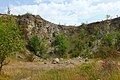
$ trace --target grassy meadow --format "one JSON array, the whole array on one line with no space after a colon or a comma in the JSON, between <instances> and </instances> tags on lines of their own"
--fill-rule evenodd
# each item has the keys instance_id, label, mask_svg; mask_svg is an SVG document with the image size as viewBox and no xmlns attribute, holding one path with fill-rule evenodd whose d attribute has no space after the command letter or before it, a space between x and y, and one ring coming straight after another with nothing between
<instances>
[{"instance_id":1,"label":"grassy meadow","mask_svg":"<svg viewBox=\"0 0 120 80\"><path fill-rule=\"evenodd\" d=\"M36 62L29 63L29 65L28 66L28 62L15 62L13 63L17 65L13 65L11 64L4 66L4 67L2 71L3 74L1 74L0 79L1 80L120 80L120 68L119 61L115 60L108 59L106 60L91 60L91 61L86 63L86 62L79 64L73 66L75 67L70 67L70 65L67 66L69 67L61 67L60 68L58 64L52 64L47 66L47 68L44 68L45 65L48 65L46 64L42 64L43 67L42 67L37 63L41 63L42 62L34 63ZM53 65L54 65L52 68L48 68ZM38 64L37 66L35 65ZM57 67L56 65L57 65L58 65Z\"/></svg>"}]
</instances>

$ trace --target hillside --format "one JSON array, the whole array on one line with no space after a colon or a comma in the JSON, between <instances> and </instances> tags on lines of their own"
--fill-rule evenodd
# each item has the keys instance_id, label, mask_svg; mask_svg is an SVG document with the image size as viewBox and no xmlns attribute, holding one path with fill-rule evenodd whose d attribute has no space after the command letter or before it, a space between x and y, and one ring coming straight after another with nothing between
<instances>
[{"instance_id":1,"label":"hillside","mask_svg":"<svg viewBox=\"0 0 120 80\"><path fill-rule=\"evenodd\" d=\"M100 44L101 45L103 43L102 40L104 36L110 33L113 35L115 32L119 31L120 27L120 17L113 19L111 19L99 22L96 22L88 24L83 24L79 26L68 26L55 24L45 20L38 15L33 15L28 13L24 15L17 15L19 16L13 15L0 14L0 17L4 17L4 18L8 16L13 16L15 19L17 23L20 27L23 33L26 48L29 50L29 42L31 38L35 35L36 35L40 38L45 40L48 48L47 49L47 53L55 53L54 48L55 50L55 46L51 45L54 43L55 39L55 35L62 33L66 36L69 41L70 42L69 47L67 51L71 55L72 52L74 56L74 53L79 53L79 54L75 54L76 57L78 55L81 53L85 54L88 48L89 52L86 53L91 53L93 53L92 54L97 52ZM73 51L77 51L76 45L76 41L80 41L78 40L82 40L82 43L79 45L83 45L80 52L75 52ZM85 33L83 33L84 37L81 39L80 39L82 31L80 30L84 30ZM114 46L117 44L112 45ZM116 51L119 50L118 48ZM110 43L109 41L108 43ZM106 43L105 45L107 45Z\"/></svg>"},{"instance_id":2,"label":"hillside","mask_svg":"<svg viewBox=\"0 0 120 80\"><path fill-rule=\"evenodd\" d=\"M34 15L30 14L26 13L28 14L21 15L15 16L17 15L12 15L0 14L0 74L0 80L120 80L120 17L99 22L96 22L88 24L83 24L79 26L68 26L55 24L45 20L38 15Z\"/></svg>"},{"instance_id":3,"label":"hillside","mask_svg":"<svg viewBox=\"0 0 120 80\"><path fill-rule=\"evenodd\" d=\"M77 26L72 26L58 25L50 22L43 19L39 16L37 16L29 14L24 14L26 15L16 16L18 23L21 27L22 28L23 28L24 37L27 42L33 35L36 35L43 38L47 40L47 42L49 45L48 53L49 53L54 50L54 49L55 48L50 45L54 42L55 34L59 33L63 33L68 37L70 42L72 43L70 48L74 48L74 41L78 39L79 37L80 31L82 28L86 30L87 36L86 34L87 38L93 36L91 37L96 38L97 36L97 30L101 31L100 32L100 36L101 35L107 34L107 32L112 33L110 32L118 31L120 28L120 19L119 17L114 19L102 21L101 22L97 22L88 24L84 24L76 27ZM108 30L107 28L108 26ZM95 46L95 43L94 44Z\"/></svg>"}]
</instances>

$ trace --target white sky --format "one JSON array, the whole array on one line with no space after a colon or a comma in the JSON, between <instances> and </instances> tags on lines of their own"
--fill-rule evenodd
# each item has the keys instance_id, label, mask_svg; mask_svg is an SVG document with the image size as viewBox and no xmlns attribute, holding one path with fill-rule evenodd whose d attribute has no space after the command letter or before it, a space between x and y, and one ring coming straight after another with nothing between
<instances>
[{"instance_id":1,"label":"white sky","mask_svg":"<svg viewBox=\"0 0 120 80\"><path fill-rule=\"evenodd\" d=\"M93 22L104 19L105 19L106 14L111 15L112 19L114 17L116 17L116 15L120 15L120 0L12 0L8 2L11 9L11 13L14 14L18 15L19 14L24 14L28 12L37 15L39 15L45 19L51 22L59 24L58 23L60 22L61 24L72 25L79 25L84 22ZM8 0L3 0L5 1L0 1L0 5L1 4L3 3ZM4 9L1 5L0 7L0 10ZM4 13L7 9L5 7ZM16 1L12 3L11 1Z\"/></svg>"}]
</instances>

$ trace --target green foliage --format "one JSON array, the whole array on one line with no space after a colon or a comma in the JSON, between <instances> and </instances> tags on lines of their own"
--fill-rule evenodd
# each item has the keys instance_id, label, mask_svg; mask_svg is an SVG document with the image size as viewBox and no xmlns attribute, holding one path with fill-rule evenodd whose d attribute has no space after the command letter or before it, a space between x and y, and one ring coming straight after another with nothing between
<instances>
[{"instance_id":1,"label":"green foliage","mask_svg":"<svg viewBox=\"0 0 120 80\"><path fill-rule=\"evenodd\" d=\"M120 50L120 31L117 31L116 34L116 46L117 50Z\"/></svg>"},{"instance_id":2,"label":"green foliage","mask_svg":"<svg viewBox=\"0 0 120 80\"><path fill-rule=\"evenodd\" d=\"M83 41L81 40L77 40L75 44L75 48L80 51L83 50L83 49L85 46Z\"/></svg>"},{"instance_id":3,"label":"green foliage","mask_svg":"<svg viewBox=\"0 0 120 80\"><path fill-rule=\"evenodd\" d=\"M70 57L76 57L80 56L80 53L82 53L78 50L72 50L70 53Z\"/></svg>"},{"instance_id":4,"label":"green foliage","mask_svg":"<svg viewBox=\"0 0 120 80\"><path fill-rule=\"evenodd\" d=\"M81 29L80 32L79 37L75 42L75 46L71 53L71 57L75 57L79 56L84 57L91 57L90 50L91 46L92 48L93 42L94 41L95 41L93 37L89 37L89 35L87 38L86 34L87 36L87 31L86 33L85 29Z\"/></svg>"},{"instance_id":5,"label":"green foliage","mask_svg":"<svg viewBox=\"0 0 120 80\"><path fill-rule=\"evenodd\" d=\"M58 54L59 55L62 57L67 57L67 51L69 47L69 42L65 35L61 33L55 36L55 38L54 47L55 45L55 50Z\"/></svg>"},{"instance_id":6,"label":"green foliage","mask_svg":"<svg viewBox=\"0 0 120 80\"><path fill-rule=\"evenodd\" d=\"M71 53L71 57L76 57L80 56L82 51L84 50L85 46L84 42L81 40L79 39L75 41L75 47L72 51Z\"/></svg>"},{"instance_id":7,"label":"green foliage","mask_svg":"<svg viewBox=\"0 0 120 80\"><path fill-rule=\"evenodd\" d=\"M83 54L82 55L85 59L86 57L89 58L93 58L92 53L91 55L91 51L89 47L86 47L86 48Z\"/></svg>"},{"instance_id":8,"label":"green foliage","mask_svg":"<svg viewBox=\"0 0 120 80\"><path fill-rule=\"evenodd\" d=\"M117 50L116 49L115 42L116 44L115 39L116 35L115 37L116 33L110 32L112 33L106 33L103 37L100 45L96 46L99 48L97 48L97 52L95 54L94 52L94 57L98 57L104 59L108 58L109 57L114 57L113 52ZM114 37L113 35L114 33Z\"/></svg>"},{"instance_id":9,"label":"green foliage","mask_svg":"<svg viewBox=\"0 0 120 80\"><path fill-rule=\"evenodd\" d=\"M95 59L96 57L99 58L97 57L104 59L109 58L107 57L115 58L116 56L116 59L118 55L117 50L119 49L118 45L119 47L119 39L120 35L119 32L110 32L112 33L107 33L102 37L101 44L97 46L98 48L97 47L97 52L95 53L94 54ZM117 49L117 47L118 47L118 48Z\"/></svg>"},{"instance_id":10,"label":"green foliage","mask_svg":"<svg viewBox=\"0 0 120 80\"><path fill-rule=\"evenodd\" d=\"M39 48L41 43L38 37L36 36L32 36L34 37L30 38L29 44L31 48L32 51L34 51L34 53L38 53L36 52L40 50Z\"/></svg>"},{"instance_id":11,"label":"green foliage","mask_svg":"<svg viewBox=\"0 0 120 80\"><path fill-rule=\"evenodd\" d=\"M12 52L20 50L23 45L23 41L21 35L20 29L19 28L15 22L14 18L12 17L8 17L8 22L6 21L3 20L5 19L0 18L0 53L2 53L6 55L7 55Z\"/></svg>"},{"instance_id":12,"label":"green foliage","mask_svg":"<svg viewBox=\"0 0 120 80\"><path fill-rule=\"evenodd\" d=\"M86 40L84 40L86 36L86 32L85 29L82 28L81 30L80 28L79 37L75 42L75 46L71 53L71 57L75 57L80 56L85 47L85 44Z\"/></svg>"},{"instance_id":13,"label":"green foliage","mask_svg":"<svg viewBox=\"0 0 120 80\"><path fill-rule=\"evenodd\" d=\"M5 18L4 17L0 17L0 62L2 67L4 61L6 58L7 57L11 54L10 53L21 50L23 46L23 40L22 39L20 30L13 17L9 17Z\"/></svg>"},{"instance_id":14,"label":"green foliage","mask_svg":"<svg viewBox=\"0 0 120 80\"><path fill-rule=\"evenodd\" d=\"M120 31L117 31L116 33L116 37L118 44L120 41Z\"/></svg>"},{"instance_id":15,"label":"green foliage","mask_svg":"<svg viewBox=\"0 0 120 80\"><path fill-rule=\"evenodd\" d=\"M43 40L39 38L37 37L39 36L33 36L30 40L29 42L30 50L33 51L36 56L43 57L44 53L45 55L47 51L47 48L44 40Z\"/></svg>"},{"instance_id":16,"label":"green foliage","mask_svg":"<svg viewBox=\"0 0 120 80\"><path fill-rule=\"evenodd\" d=\"M117 33L116 31L116 36L117 42L120 42L120 31L118 31Z\"/></svg>"},{"instance_id":17,"label":"green foliage","mask_svg":"<svg viewBox=\"0 0 120 80\"><path fill-rule=\"evenodd\" d=\"M114 39L113 35L109 33L110 34L108 34L103 37L103 41L105 45L110 46L112 46L113 40Z\"/></svg>"},{"instance_id":18,"label":"green foliage","mask_svg":"<svg viewBox=\"0 0 120 80\"><path fill-rule=\"evenodd\" d=\"M80 29L80 34L79 35L81 39L85 37L86 33L85 29L81 28L83 29Z\"/></svg>"}]
</instances>

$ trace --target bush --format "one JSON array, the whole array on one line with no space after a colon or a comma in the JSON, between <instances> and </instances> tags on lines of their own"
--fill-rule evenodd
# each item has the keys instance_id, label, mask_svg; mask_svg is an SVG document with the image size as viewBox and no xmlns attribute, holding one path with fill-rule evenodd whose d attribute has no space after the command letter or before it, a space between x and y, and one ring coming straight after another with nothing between
<instances>
[{"instance_id":1,"label":"bush","mask_svg":"<svg viewBox=\"0 0 120 80\"><path fill-rule=\"evenodd\" d=\"M46 54L47 50L47 47L45 41L39 38L37 37L39 36L34 36L29 40L29 44L30 48L29 49L34 52L35 55L41 57L42 57L42 55Z\"/></svg>"},{"instance_id":2,"label":"bush","mask_svg":"<svg viewBox=\"0 0 120 80\"><path fill-rule=\"evenodd\" d=\"M90 49L88 48L86 48L83 54L80 55L84 58L88 57L86 58L93 58L93 54L92 54Z\"/></svg>"},{"instance_id":3,"label":"bush","mask_svg":"<svg viewBox=\"0 0 120 80\"><path fill-rule=\"evenodd\" d=\"M103 37L103 41L104 45L111 46L112 46L114 37L113 36L112 34L108 34Z\"/></svg>"},{"instance_id":4,"label":"bush","mask_svg":"<svg viewBox=\"0 0 120 80\"><path fill-rule=\"evenodd\" d=\"M64 34L61 33L57 35L56 34L54 44L55 48L55 52L58 53L59 56L62 57L67 57L68 52L67 51L69 47L69 42L67 38Z\"/></svg>"},{"instance_id":5,"label":"bush","mask_svg":"<svg viewBox=\"0 0 120 80\"><path fill-rule=\"evenodd\" d=\"M70 55L70 57L76 57L80 56L80 54L81 52L77 50L71 50Z\"/></svg>"},{"instance_id":6,"label":"bush","mask_svg":"<svg viewBox=\"0 0 120 80\"><path fill-rule=\"evenodd\" d=\"M85 37L87 32L86 33L85 29L81 28L83 29L80 29L80 31L79 35L80 39L84 38Z\"/></svg>"},{"instance_id":7,"label":"bush","mask_svg":"<svg viewBox=\"0 0 120 80\"><path fill-rule=\"evenodd\" d=\"M2 66L8 63L4 63L6 58L9 56L10 56L11 53L16 51L20 51L23 47L24 46L22 36L19 28L13 17L7 17L3 18L5 17L0 17L0 71L1 73Z\"/></svg>"},{"instance_id":8,"label":"bush","mask_svg":"<svg viewBox=\"0 0 120 80\"><path fill-rule=\"evenodd\" d=\"M115 33L116 37L116 49L120 51L120 31L118 31Z\"/></svg>"}]
</instances>

